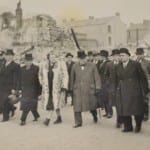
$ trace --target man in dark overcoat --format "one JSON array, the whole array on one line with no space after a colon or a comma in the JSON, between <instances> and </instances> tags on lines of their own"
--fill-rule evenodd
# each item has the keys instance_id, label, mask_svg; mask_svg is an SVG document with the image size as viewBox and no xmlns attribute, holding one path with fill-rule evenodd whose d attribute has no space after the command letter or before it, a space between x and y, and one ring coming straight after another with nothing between
<instances>
[{"instance_id":1,"label":"man in dark overcoat","mask_svg":"<svg viewBox=\"0 0 150 150\"><path fill-rule=\"evenodd\" d=\"M69 80L68 85L68 89L66 95L66 104L67 102L67 97L70 96L71 96L72 99L72 93L70 90L70 81L71 71L74 64L74 61L71 59L73 59L73 55L71 53L67 53L66 56L66 63L68 74ZM71 105L73 105L73 100L72 100Z\"/></svg>"},{"instance_id":2,"label":"man in dark overcoat","mask_svg":"<svg viewBox=\"0 0 150 150\"><path fill-rule=\"evenodd\" d=\"M1 82L3 79L2 73L1 75L3 69L5 65L5 63L4 52L2 51L0 51L0 89L1 89L1 85L2 85ZM0 113L2 113L2 106L3 100L1 98L1 92L0 95ZM2 87L2 88L3 88L4 87ZM1 90L0 90L0 91L1 91Z\"/></svg>"},{"instance_id":3,"label":"man in dark overcoat","mask_svg":"<svg viewBox=\"0 0 150 150\"><path fill-rule=\"evenodd\" d=\"M144 58L145 57L144 54L144 49L142 48L137 48L136 52L137 58L137 63L138 61L141 65L146 75L149 82L150 84L150 61ZM149 108L148 104L149 102L149 98L147 97L145 97L144 112L145 110L144 115L144 121L147 121L149 117L148 115L149 113Z\"/></svg>"},{"instance_id":4,"label":"man in dark overcoat","mask_svg":"<svg viewBox=\"0 0 150 150\"><path fill-rule=\"evenodd\" d=\"M119 65L120 61L120 50L118 49L113 49L112 52L111 56L111 60L108 64L106 72L108 79L108 90L109 102L108 104L110 107L115 106L116 108L116 89L117 91L116 85L117 83L115 75L117 74L115 74L116 70L116 67ZM122 121L120 116L119 116L117 112L117 116L116 127L118 128L122 127L121 126Z\"/></svg>"},{"instance_id":5,"label":"man in dark overcoat","mask_svg":"<svg viewBox=\"0 0 150 150\"><path fill-rule=\"evenodd\" d=\"M98 68L98 69L102 83L102 88L100 94L100 100L105 109L105 114L102 116L109 118L111 118L113 114L112 106L110 105L109 104L108 86L109 84L107 73L107 69L109 61L108 58L108 51L104 50L101 50L100 53L101 58L101 62Z\"/></svg>"},{"instance_id":6,"label":"man in dark overcoat","mask_svg":"<svg viewBox=\"0 0 150 150\"><path fill-rule=\"evenodd\" d=\"M81 112L90 111L92 113L94 121L97 119L96 109L97 107L97 95L101 87L100 78L96 67L95 64L91 63L86 61L86 55L84 51L79 51L78 54L79 62L78 62L75 64L74 65L71 72L71 89L73 92L74 111L75 121L75 128L83 126L82 125L82 119Z\"/></svg>"},{"instance_id":7,"label":"man in dark overcoat","mask_svg":"<svg viewBox=\"0 0 150 150\"><path fill-rule=\"evenodd\" d=\"M38 76L39 72L39 67L33 64L33 59L32 54L27 54L26 53L24 63L25 61L25 66L21 68L21 86L22 92L21 107L22 113L21 120L21 124L19 125L25 125L26 123L26 119L29 112L31 111L34 117L34 120L32 121L37 121L40 116L37 110L38 104L38 99L41 94L41 87Z\"/></svg>"},{"instance_id":8,"label":"man in dark overcoat","mask_svg":"<svg viewBox=\"0 0 150 150\"><path fill-rule=\"evenodd\" d=\"M143 117L144 111L144 98L148 93L149 91L148 86L148 82L145 74L140 64L140 63L137 62L130 59L130 54L128 50L129 49L123 48L120 49L121 62L117 67L116 71L117 85L116 101L118 114L121 116L122 116L123 120L124 127L123 132L132 132L133 130L132 119L132 115L134 116L136 125L135 130L136 133L141 131Z\"/></svg>"},{"instance_id":9,"label":"man in dark overcoat","mask_svg":"<svg viewBox=\"0 0 150 150\"><path fill-rule=\"evenodd\" d=\"M20 66L16 63L14 61L14 53L12 49L7 49L5 55L5 61L4 65L2 65L0 76L0 80L1 86L0 84L1 99L1 103L3 114L3 119L2 121L4 122L9 120L9 114L12 110L12 117L14 114L14 110L15 112L16 107L11 104L9 98L7 97L16 92L20 89Z\"/></svg>"},{"instance_id":10,"label":"man in dark overcoat","mask_svg":"<svg viewBox=\"0 0 150 150\"><path fill-rule=\"evenodd\" d=\"M88 51L87 56L87 61L90 62L94 62L94 55L92 51Z\"/></svg>"}]
</instances>

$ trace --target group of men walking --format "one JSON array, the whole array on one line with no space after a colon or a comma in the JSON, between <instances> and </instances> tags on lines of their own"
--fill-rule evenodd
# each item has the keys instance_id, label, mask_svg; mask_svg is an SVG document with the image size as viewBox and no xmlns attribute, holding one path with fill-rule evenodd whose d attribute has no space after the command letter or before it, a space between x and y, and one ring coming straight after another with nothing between
<instances>
[{"instance_id":1,"label":"group of men walking","mask_svg":"<svg viewBox=\"0 0 150 150\"><path fill-rule=\"evenodd\" d=\"M111 60L108 59L108 51L104 50L101 50L100 53L94 56L90 51L88 54L89 57L88 62L83 60L86 58L81 58L78 64L74 65L72 69L71 82L72 87L73 91L73 96L75 112L80 112L86 110L96 110L96 105L92 105L94 101L94 97L97 98L98 105L97 107L101 107L105 109L106 114L104 114L104 117L111 118L113 114L112 106L116 106L117 118L116 127L120 128L123 123L124 127L123 132L129 132L133 131L132 116L134 116L135 120L136 126L134 130L136 132L141 132L142 123L143 119L148 117L148 101L146 102L148 98L149 89L148 85L148 81L150 74L150 62L144 59L144 51L141 47L136 50L137 60L131 60L130 56L131 54L127 48L122 48L120 49L116 49L112 50ZM94 70L90 73L90 68L95 67L94 62L98 68ZM83 106L86 104L90 104L90 106L94 106L94 108L86 107L87 109ZM81 123L77 123L76 126L77 127L82 125L82 121L79 122ZM83 109L76 109L76 106ZM84 91L89 88L91 90ZM81 67L84 66L84 69ZM93 58L96 57L96 59ZM78 91L78 93L75 92Z\"/></svg>"},{"instance_id":2,"label":"group of men walking","mask_svg":"<svg viewBox=\"0 0 150 150\"><path fill-rule=\"evenodd\" d=\"M105 109L105 113L103 116L107 118L112 118L114 112L112 108L114 106L116 109L117 116L116 123L116 127L119 128L123 125L123 132L129 132L133 131L132 116L134 116L136 125L134 131L136 132L140 132L142 127L142 121L148 119L148 98L149 91L148 82L150 79L150 62L144 58L144 51L141 47L136 50L137 59L133 61L130 57L131 54L127 48L113 49L110 58L107 50L102 50L98 53L88 52L86 55L86 52L81 50L77 52L78 61L73 63L73 56L70 52L66 54L66 63L54 55L49 54L46 60L39 67L33 64L33 59L32 54L26 54L24 58L24 66L21 67L13 61L14 54L13 50L7 50L4 55L1 51L0 56L0 110L3 115L3 121L8 121L10 113L13 117L16 108L13 104L20 100L22 113L21 120L21 125L25 125L28 113L31 111L34 117L34 121L37 121L40 116L37 110L38 106L38 99L42 100L44 104L44 108L47 113L44 123L44 125L48 126L51 120L53 112L55 111L57 116L56 121L53 123L57 124L62 122L61 108L67 101L67 96L71 97L74 113L75 122L74 129L83 126L82 117L82 112L89 111L93 118L94 123L97 123L98 119L97 114L97 108Z\"/></svg>"}]
</instances>

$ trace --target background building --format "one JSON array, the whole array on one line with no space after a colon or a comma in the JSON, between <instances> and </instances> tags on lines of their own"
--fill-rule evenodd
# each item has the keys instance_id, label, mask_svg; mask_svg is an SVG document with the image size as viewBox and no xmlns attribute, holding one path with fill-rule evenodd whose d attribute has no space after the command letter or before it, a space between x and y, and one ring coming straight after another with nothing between
<instances>
[{"instance_id":1,"label":"background building","mask_svg":"<svg viewBox=\"0 0 150 150\"><path fill-rule=\"evenodd\" d=\"M144 43L144 41L149 43L150 41L150 20L143 20L143 23L139 23L135 24L136 23L131 23L128 29L127 34L128 32L127 39L128 43L136 44L137 47L140 46L141 43Z\"/></svg>"},{"instance_id":2,"label":"background building","mask_svg":"<svg viewBox=\"0 0 150 150\"><path fill-rule=\"evenodd\" d=\"M71 27L78 33L86 34L86 38L88 39L92 39L96 41L97 41L98 48L112 48L117 47L121 45L125 45L127 42L127 27L125 23L121 20L120 15L121 14L117 13L113 16L102 18L95 18L91 16L88 19L84 20L77 20L71 19L70 21L64 20L63 21L63 26L68 28L72 28Z\"/></svg>"}]
</instances>

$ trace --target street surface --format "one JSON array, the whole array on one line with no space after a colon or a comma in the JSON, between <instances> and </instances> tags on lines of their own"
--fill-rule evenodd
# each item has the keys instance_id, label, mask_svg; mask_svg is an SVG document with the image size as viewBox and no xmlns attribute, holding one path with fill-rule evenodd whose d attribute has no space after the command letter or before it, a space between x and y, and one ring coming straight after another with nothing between
<instances>
[{"instance_id":1,"label":"street surface","mask_svg":"<svg viewBox=\"0 0 150 150\"><path fill-rule=\"evenodd\" d=\"M57 116L54 115L50 125L46 128L43 124L43 120L45 119L45 112L39 108L39 111L41 116L38 122L32 122L33 118L31 112L28 117L26 126L19 126L21 112L17 109L16 115L8 122L0 123L0 150L150 150L150 122L146 122L144 123L142 132L138 134L132 133L122 133L120 129L115 129L115 116L111 119L101 118L97 124L93 124L91 114L87 112L83 114L83 127L75 129L73 128L74 122L73 114L73 110L71 106L67 105L62 111L63 123L58 125L54 125L53 122ZM2 117L0 115L0 120Z\"/></svg>"}]
</instances>

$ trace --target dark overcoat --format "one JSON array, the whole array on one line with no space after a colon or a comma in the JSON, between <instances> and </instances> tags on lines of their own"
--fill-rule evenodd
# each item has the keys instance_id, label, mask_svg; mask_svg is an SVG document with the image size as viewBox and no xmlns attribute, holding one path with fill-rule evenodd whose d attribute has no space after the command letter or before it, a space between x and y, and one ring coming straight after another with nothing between
<instances>
[{"instance_id":1,"label":"dark overcoat","mask_svg":"<svg viewBox=\"0 0 150 150\"><path fill-rule=\"evenodd\" d=\"M68 92L70 92L70 81L71 71L74 64L73 60L70 64L66 62L67 69L68 73L69 80L68 85Z\"/></svg>"},{"instance_id":2,"label":"dark overcoat","mask_svg":"<svg viewBox=\"0 0 150 150\"><path fill-rule=\"evenodd\" d=\"M107 59L105 62L101 62L99 65L98 70L101 80L102 84L102 88L100 92L100 101L99 99L100 103L100 106L102 104L103 106L104 102L108 102L109 98L108 87L108 82L109 84L108 79L107 73L106 70L107 72L107 67L109 62Z\"/></svg>"},{"instance_id":3,"label":"dark overcoat","mask_svg":"<svg viewBox=\"0 0 150 150\"><path fill-rule=\"evenodd\" d=\"M117 67L116 71L116 75L118 82L117 86L116 101L118 114L122 116L138 115L142 115L144 111L143 104L144 106L144 96L148 93L149 89L148 88L148 84L146 76L141 66L138 62L130 60L126 68L123 68L123 66L121 62Z\"/></svg>"},{"instance_id":4,"label":"dark overcoat","mask_svg":"<svg viewBox=\"0 0 150 150\"><path fill-rule=\"evenodd\" d=\"M32 64L30 68L31 69L26 69L26 66L22 67L21 70L21 85L22 93L21 106L21 110L25 111L32 110L36 110L37 108L38 101L38 97L41 93L41 87L38 76L39 70L39 69L36 65Z\"/></svg>"},{"instance_id":5,"label":"dark overcoat","mask_svg":"<svg viewBox=\"0 0 150 150\"><path fill-rule=\"evenodd\" d=\"M11 94L11 90L13 89L15 90L19 90L20 88L20 66L16 63L13 61L6 66L5 62L1 67L0 74L0 95L1 97L0 106L3 107L4 103L7 99L10 94Z\"/></svg>"},{"instance_id":6,"label":"dark overcoat","mask_svg":"<svg viewBox=\"0 0 150 150\"><path fill-rule=\"evenodd\" d=\"M81 112L85 111L94 110L97 108L97 98L95 94L96 90L97 90L101 88L101 84L99 75L95 64L88 62L87 62L84 67L84 70L81 69L81 67L80 63L77 63L73 65L73 67L71 71L71 87L70 87L73 92L73 96L74 110L76 112Z\"/></svg>"},{"instance_id":7,"label":"dark overcoat","mask_svg":"<svg viewBox=\"0 0 150 150\"><path fill-rule=\"evenodd\" d=\"M149 81L150 79L150 61L145 59L144 59L140 61L142 67Z\"/></svg>"},{"instance_id":8,"label":"dark overcoat","mask_svg":"<svg viewBox=\"0 0 150 150\"><path fill-rule=\"evenodd\" d=\"M109 104L112 106L116 106L116 91L117 89L116 84L117 86L116 75L115 77L116 73L115 74L117 65L119 65L119 62L115 64L114 61L112 61L108 63L106 70L106 74L108 82L108 86L106 87L108 87L107 91L108 89Z\"/></svg>"},{"instance_id":9,"label":"dark overcoat","mask_svg":"<svg viewBox=\"0 0 150 150\"><path fill-rule=\"evenodd\" d=\"M3 97L2 99L3 93L2 94L1 90L3 87L1 82L3 81L3 74L2 76L4 65L5 67L5 59L0 59L0 113L2 110Z\"/></svg>"}]
</instances>

